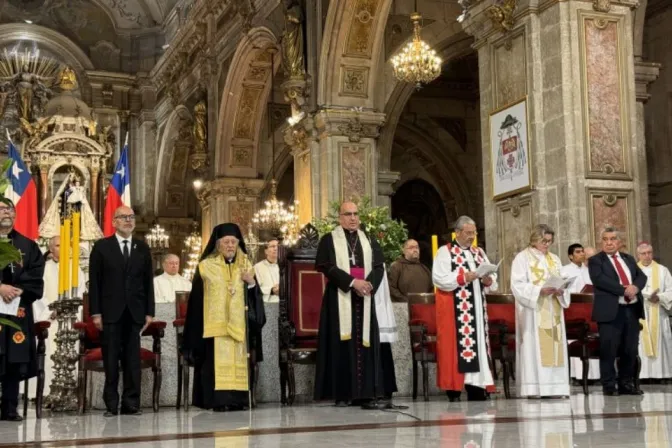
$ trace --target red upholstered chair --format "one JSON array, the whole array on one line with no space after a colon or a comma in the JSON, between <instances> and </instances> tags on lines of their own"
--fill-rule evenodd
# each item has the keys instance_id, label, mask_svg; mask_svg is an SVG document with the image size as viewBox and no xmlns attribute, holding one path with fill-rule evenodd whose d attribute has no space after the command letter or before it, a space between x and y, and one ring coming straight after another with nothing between
<instances>
[{"instance_id":1,"label":"red upholstered chair","mask_svg":"<svg viewBox=\"0 0 672 448\"><path fill-rule=\"evenodd\" d=\"M510 379L515 377L515 361L516 351L515 328L515 297L511 294L486 294L486 297L491 357L491 367L494 375L496 371L496 361L499 360L502 368L503 384L506 399L511 398L510 387Z\"/></svg>"},{"instance_id":2,"label":"red upholstered chair","mask_svg":"<svg viewBox=\"0 0 672 448\"><path fill-rule=\"evenodd\" d=\"M294 364L315 364L316 357L319 323L322 299L327 280L323 275L315 270L315 259L319 238L317 230L309 223L301 230L301 238L296 245L286 252L283 246L279 247L280 290L279 343L281 402L292 406L296 395Z\"/></svg>"},{"instance_id":3,"label":"red upholstered chair","mask_svg":"<svg viewBox=\"0 0 672 448\"><path fill-rule=\"evenodd\" d=\"M184 400L185 410L189 411L189 399L190 367L184 358L181 351L185 321L186 317L188 301L190 293L185 291L176 291L175 296L175 318L173 325L176 331L177 355L178 367L177 372L178 372L176 409L180 409L182 397L184 393Z\"/></svg>"},{"instance_id":4,"label":"red upholstered chair","mask_svg":"<svg viewBox=\"0 0 672 448\"><path fill-rule=\"evenodd\" d=\"M75 323L74 328L79 330L80 347L79 352L78 379L78 408L80 414L86 411L86 393L89 371L104 372L102 353L100 342L100 333L94 325L89 313L88 295L84 293L83 302L82 321ZM152 369L154 378L152 403L154 412L158 412L159 406L159 398L162 378L161 367L161 340L164 334L166 323L162 321L153 321L143 332L141 336L150 336L154 339L152 351L141 347L140 360L141 369Z\"/></svg>"},{"instance_id":5,"label":"red upholstered chair","mask_svg":"<svg viewBox=\"0 0 672 448\"><path fill-rule=\"evenodd\" d=\"M408 302L409 328L413 371L413 400L417 399L418 367L419 362L422 369L423 393L424 401L429 401L429 379L428 366L429 362L436 363L436 354L437 328L435 298L434 293L407 293Z\"/></svg>"},{"instance_id":6,"label":"red upholstered chair","mask_svg":"<svg viewBox=\"0 0 672 448\"><path fill-rule=\"evenodd\" d=\"M48 337L48 333L51 323L48 321L40 321L34 323L34 331L37 338L37 370L36 407L36 418L40 419L42 412L44 394L45 376L45 362L46 346L45 342ZM23 417L26 418L28 408L29 380L24 380L24 396Z\"/></svg>"}]
</instances>

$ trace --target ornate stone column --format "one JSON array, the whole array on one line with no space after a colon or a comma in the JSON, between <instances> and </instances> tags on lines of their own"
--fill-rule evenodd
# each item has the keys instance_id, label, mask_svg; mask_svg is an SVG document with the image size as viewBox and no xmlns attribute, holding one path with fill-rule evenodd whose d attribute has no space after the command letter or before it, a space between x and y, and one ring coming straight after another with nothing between
<instances>
[{"instance_id":1,"label":"ornate stone column","mask_svg":"<svg viewBox=\"0 0 672 448\"><path fill-rule=\"evenodd\" d=\"M319 182L319 201L312 206L316 216L323 216L327 214L329 205L331 201L355 200L363 196L369 196L375 204L378 198L378 184L376 164L376 146L380 128L384 124L385 115L379 112L336 109L322 109L314 116L318 143L319 143L317 160L313 167L313 175Z\"/></svg>"},{"instance_id":2,"label":"ornate stone column","mask_svg":"<svg viewBox=\"0 0 672 448\"><path fill-rule=\"evenodd\" d=\"M90 188L91 206L94 216L98 216L99 212L99 200L98 202L99 192L98 188L99 186L99 169L95 168L90 171L91 178L90 181Z\"/></svg>"},{"instance_id":3,"label":"ornate stone column","mask_svg":"<svg viewBox=\"0 0 672 448\"><path fill-rule=\"evenodd\" d=\"M243 234L246 234L255 211L258 207L260 194L264 184L264 179L255 179L223 177L219 177L213 180L205 182L197 194L202 210L202 227L204 242L209 238L212 228L220 223L233 222L239 225Z\"/></svg>"},{"instance_id":4,"label":"ornate stone column","mask_svg":"<svg viewBox=\"0 0 672 448\"><path fill-rule=\"evenodd\" d=\"M377 199L376 204L379 206L384 206L391 207L391 197L394 192L394 184L400 179L401 175L399 172L387 171L378 171Z\"/></svg>"},{"instance_id":5,"label":"ornate stone column","mask_svg":"<svg viewBox=\"0 0 672 448\"><path fill-rule=\"evenodd\" d=\"M488 252L496 259L506 258L501 274L506 291L511 259L527 243L530 226L545 222L556 229L556 242L552 250L566 259L566 246L577 241L589 246L598 244L600 228L612 224L624 233L627 250L633 252L635 241L648 233L648 208L646 204L646 179L641 177L643 161L638 159L637 143L645 137L637 127L631 9L637 5L634 1L626 0L617 4L608 0L552 2L537 0L518 5L517 0L504 0L499 2L487 1L476 3L468 9L463 28L476 39L474 47L478 51L484 176L485 228ZM489 120L491 113L527 97L527 125L530 169L533 185L532 190L495 200L492 188L492 154L487 148L499 148L499 142L491 142Z\"/></svg>"}]
</instances>

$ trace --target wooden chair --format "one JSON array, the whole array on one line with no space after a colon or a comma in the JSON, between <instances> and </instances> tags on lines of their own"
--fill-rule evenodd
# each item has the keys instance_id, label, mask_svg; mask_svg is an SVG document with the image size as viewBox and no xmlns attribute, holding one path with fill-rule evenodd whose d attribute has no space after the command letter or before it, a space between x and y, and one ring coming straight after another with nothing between
<instances>
[{"instance_id":1,"label":"wooden chair","mask_svg":"<svg viewBox=\"0 0 672 448\"><path fill-rule=\"evenodd\" d=\"M429 401L429 363L437 363L436 352L437 328L435 298L434 293L411 293L407 294L408 300L408 305L409 325L413 374L413 400L417 399L418 367L419 362L422 369L423 393L424 401Z\"/></svg>"},{"instance_id":2,"label":"wooden chair","mask_svg":"<svg viewBox=\"0 0 672 448\"><path fill-rule=\"evenodd\" d=\"M496 360L499 360L502 368L502 376L505 396L507 399L511 398L510 385L510 378L515 379L515 364L516 350L515 327L516 322L515 315L515 297L511 294L498 294L492 293L486 295L488 319L490 348L491 354L491 367L494 375L496 368Z\"/></svg>"},{"instance_id":3,"label":"wooden chair","mask_svg":"<svg viewBox=\"0 0 672 448\"><path fill-rule=\"evenodd\" d=\"M582 364L582 378L581 382L584 395L589 395L588 385L589 359L599 359L600 355L600 342L597 323L592 320L592 312L594 297L592 293L576 293L571 295L571 302L569 308L565 310L565 320L567 340L575 340L568 344L568 357L580 357ZM640 387L640 382L639 377L641 369L641 358L637 356L634 382L634 386L638 391Z\"/></svg>"},{"instance_id":4,"label":"wooden chair","mask_svg":"<svg viewBox=\"0 0 672 448\"><path fill-rule=\"evenodd\" d=\"M184 326L186 317L188 301L190 293L186 291L175 291L175 318L173 325L176 331L176 342L178 369L177 393L176 408L180 410L183 393L184 395L184 407L187 412L189 409L189 395L190 373L190 366L185 360L181 350L183 340Z\"/></svg>"},{"instance_id":5,"label":"wooden chair","mask_svg":"<svg viewBox=\"0 0 672 448\"><path fill-rule=\"evenodd\" d=\"M100 333L94 325L89 313L88 295L84 294L83 302L82 321L75 323L74 328L79 330L80 347L79 352L78 377L78 410L80 414L86 412L86 396L89 371L104 372L102 352L100 344ZM151 368L154 376L152 403L154 412L158 412L160 391L162 379L161 360L161 343L166 325L164 321L153 321L143 332L141 336L151 336L153 340L153 346L152 350L141 348L140 354L141 360L140 365L142 370Z\"/></svg>"},{"instance_id":6,"label":"wooden chair","mask_svg":"<svg viewBox=\"0 0 672 448\"><path fill-rule=\"evenodd\" d=\"M280 271L279 342L279 352L281 399L282 404L293 405L296 394L294 364L312 364L316 362L319 322L323 295L326 284L326 278L315 270L315 259L319 238L317 230L310 223L301 230L301 240L287 253L284 247L280 245L278 262Z\"/></svg>"},{"instance_id":7,"label":"wooden chair","mask_svg":"<svg viewBox=\"0 0 672 448\"><path fill-rule=\"evenodd\" d=\"M34 332L37 338L37 375L36 379L37 383L36 392L36 418L40 419L42 414L45 380L45 367L46 345L46 340L48 337L48 331L51 325L50 321L40 321L34 323ZM26 418L28 409L29 395L29 379L24 381L24 392L23 417Z\"/></svg>"}]
</instances>

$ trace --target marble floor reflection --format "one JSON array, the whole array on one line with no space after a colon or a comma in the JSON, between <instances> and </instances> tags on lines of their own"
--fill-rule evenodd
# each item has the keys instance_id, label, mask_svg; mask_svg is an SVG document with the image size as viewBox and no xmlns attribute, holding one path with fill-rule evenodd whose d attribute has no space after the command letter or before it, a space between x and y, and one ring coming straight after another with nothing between
<instances>
[{"instance_id":1,"label":"marble floor reflection","mask_svg":"<svg viewBox=\"0 0 672 448\"><path fill-rule=\"evenodd\" d=\"M304 405L287 408L266 404L251 412L217 414L192 408L188 413L164 407L156 414L147 409L143 416L131 417L104 418L101 412L91 412L84 416L68 415L47 416L37 421L31 412L27 421L20 424L0 422L0 446L60 447L77 446L102 447L230 447L234 448L269 447L425 447L496 448L523 447L539 448L604 447L672 447L672 386L646 386L644 397L604 397L596 387L587 398L576 390L569 400L496 399L483 403L450 403L446 400L436 398L429 402L397 399L398 403L409 404L408 414L334 407L327 404Z\"/></svg>"}]
</instances>

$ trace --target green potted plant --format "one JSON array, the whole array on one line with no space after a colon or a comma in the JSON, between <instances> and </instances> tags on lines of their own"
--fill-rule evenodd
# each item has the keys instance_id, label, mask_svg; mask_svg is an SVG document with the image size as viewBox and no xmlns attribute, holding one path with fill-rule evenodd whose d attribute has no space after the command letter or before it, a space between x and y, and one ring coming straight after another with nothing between
<instances>
[{"instance_id":1,"label":"green potted plant","mask_svg":"<svg viewBox=\"0 0 672 448\"><path fill-rule=\"evenodd\" d=\"M358 210L362 229L370 235L374 236L380 245L384 255L386 265L388 266L397 259L401 255L403 243L408 239L408 232L404 223L391 218L389 208L385 206L377 207L372 206L370 198L364 197L357 202ZM327 233L331 232L339 223L339 218L340 202L331 202L328 214L323 218L314 218L312 223L319 233L320 237Z\"/></svg>"},{"instance_id":2,"label":"green potted plant","mask_svg":"<svg viewBox=\"0 0 672 448\"><path fill-rule=\"evenodd\" d=\"M15 248L9 239L0 236L0 271L6 267L11 263L20 263L22 260L22 256L19 250ZM10 200L4 196L5 192L10 185L10 181L7 174L13 163L13 159L7 159L0 168L0 202L10 205L13 205ZM21 330L18 324L8 319L4 318L0 314L0 325L6 325L15 329Z\"/></svg>"}]
</instances>

